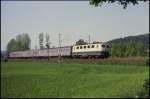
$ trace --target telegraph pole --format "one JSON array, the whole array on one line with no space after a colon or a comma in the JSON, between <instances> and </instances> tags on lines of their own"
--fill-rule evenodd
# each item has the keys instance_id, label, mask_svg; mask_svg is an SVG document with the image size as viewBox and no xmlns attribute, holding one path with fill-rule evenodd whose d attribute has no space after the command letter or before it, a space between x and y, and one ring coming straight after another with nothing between
<instances>
[{"instance_id":1,"label":"telegraph pole","mask_svg":"<svg viewBox=\"0 0 150 99\"><path fill-rule=\"evenodd\" d=\"M49 54L50 42L48 44L48 61L49 59Z\"/></svg>"},{"instance_id":2,"label":"telegraph pole","mask_svg":"<svg viewBox=\"0 0 150 99\"><path fill-rule=\"evenodd\" d=\"M63 35L59 33L58 36L59 34L59 61L60 63L61 53L61 35Z\"/></svg>"},{"instance_id":3,"label":"telegraph pole","mask_svg":"<svg viewBox=\"0 0 150 99\"><path fill-rule=\"evenodd\" d=\"M49 51L50 45L49 36L47 32L46 35L46 44L48 55L48 61L49 59Z\"/></svg>"},{"instance_id":4,"label":"telegraph pole","mask_svg":"<svg viewBox=\"0 0 150 99\"><path fill-rule=\"evenodd\" d=\"M89 45L90 43L90 35L88 35L89 39Z\"/></svg>"}]
</instances>

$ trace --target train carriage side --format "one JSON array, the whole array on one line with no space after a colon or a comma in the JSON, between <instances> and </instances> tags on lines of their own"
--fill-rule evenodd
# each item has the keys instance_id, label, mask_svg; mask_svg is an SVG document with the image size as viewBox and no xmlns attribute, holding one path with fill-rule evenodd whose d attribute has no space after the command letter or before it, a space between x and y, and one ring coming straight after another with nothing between
<instances>
[{"instance_id":1,"label":"train carriage side","mask_svg":"<svg viewBox=\"0 0 150 99\"><path fill-rule=\"evenodd\" d=\"M65 58L66 57L70 57L71 55L72 50L71 52L71 46L63 46L65 47L57 48L59 47L55 48L50 48L49 51L49 56L52 57L56 57L60 56Z\"/></svg>"},{"instance_id":2,"label":"train carriage side","mask_svg":"<svg viewBox=\"0 0 150 99\"><path fill-rule=\"evenodd\" d=\"M31 58L33 55L33 51L32 50L30 51L18 51L9 53L9 58L14 58L12 59L17 58L15 59L24 58Z\"/></svg>"},{"instance_id":3,"label":"train carriage side","mask_svg":"<svg viewBox=\"0 0 150 99\"><path fill-rule=\"evenodd\" d=\"M58 53L61 54L62 57L67 57L67 58L71 57L72 47L70 46L64 46L66 47L61 47L60 51L62 51Z\"/></svg>"},{"instance_id":4,"label":"train carriage side","mask_svg":"<svg viewBox=\"0 0 150 99\"><path fill-rule=\"evenodd\" d=\"M45 58L52 57L50 58L57 57L60 55L62 56L60 57L70 57L71 55L71 46L64 46L66 47L57 48L59 47L46 49L40 50L35 50L34 52L34 56L37 58Z\"/></svg>"}]
</instances>

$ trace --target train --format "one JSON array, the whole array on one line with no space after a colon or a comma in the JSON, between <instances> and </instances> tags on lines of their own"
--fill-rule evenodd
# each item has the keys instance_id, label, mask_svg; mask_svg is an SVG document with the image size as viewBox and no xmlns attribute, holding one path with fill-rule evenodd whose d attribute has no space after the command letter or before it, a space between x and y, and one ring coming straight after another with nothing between
<instances>
[{"instance_id":1,"label":"train","mask_svg":"<svg viewBox=\"0 0 150 99\"><path fill-rule=\"evenodd\" d=\"M95 43L97 44L90 43L92 44L79 45L67 46L52 48L47 49L43 49L24 51L18 51L9 53L8 58L15 59L15 58L19 59L36 58L48 58L59 57L59 56L63 58L78 58L87 57L94 58L92 57L97 58L106 58L110 56L109 52L110 46L109 44L102 42L104 43Z\"/></svg>"}]
</instances>

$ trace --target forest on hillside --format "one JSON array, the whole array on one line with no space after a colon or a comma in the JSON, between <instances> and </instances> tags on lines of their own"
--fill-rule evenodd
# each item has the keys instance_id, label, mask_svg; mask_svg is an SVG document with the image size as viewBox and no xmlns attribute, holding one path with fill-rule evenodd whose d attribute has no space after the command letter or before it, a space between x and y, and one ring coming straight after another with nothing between
<instances>
[{"instance_id":1,"label":"forest on hillside","mask_svg":"<svg viewBox=\"0 0 150 99\"><path fill-rule=\"evenodd\" d=\"M113 44L117 44L115 43L119 44L117 43L122 44L126 44L130 42L142 43L144 45L144 49L147 50L149 50L149 33L147 34L140 35L132 36L128 36L123 38L119 38L108 41L108 43Z\"/></svg>"}]
</instances>

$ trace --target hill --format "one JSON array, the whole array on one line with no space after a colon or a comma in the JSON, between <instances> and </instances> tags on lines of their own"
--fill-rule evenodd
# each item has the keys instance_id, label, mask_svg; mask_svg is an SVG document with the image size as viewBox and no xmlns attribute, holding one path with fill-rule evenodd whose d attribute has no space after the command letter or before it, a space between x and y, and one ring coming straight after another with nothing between
<instances>
[{"instance_id":1,"label":"hill","mask_svg":"<svg viewBox=\"0 0 150 99\"><path fill-rule=\"evenodd\" d=\"M131 41L138 42L136 43L140 42L144 44L145 50L148 50L149 48L149 34L143 34L143 35L129 36L123 38L119 38L111 40L106 43L108 43L112 44L113 43L129 43Z\"/></svg>"}]
</instances>

